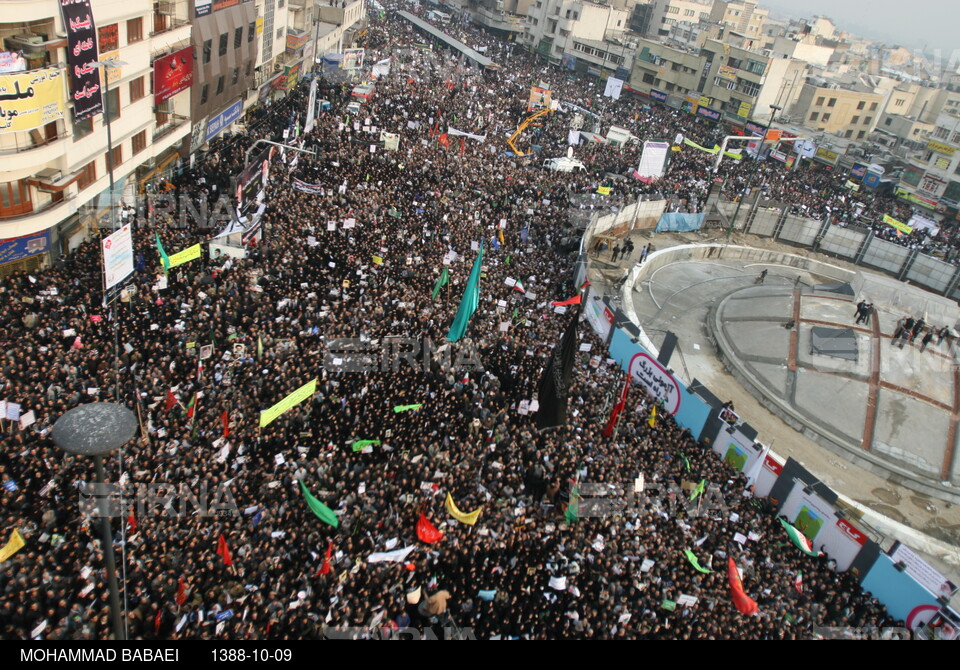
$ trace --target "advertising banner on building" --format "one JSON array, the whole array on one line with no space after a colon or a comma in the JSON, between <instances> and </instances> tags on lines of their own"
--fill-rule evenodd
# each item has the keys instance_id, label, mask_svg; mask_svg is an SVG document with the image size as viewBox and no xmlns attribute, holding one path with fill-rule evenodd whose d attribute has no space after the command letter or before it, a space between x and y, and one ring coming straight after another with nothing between
<instances>
[{"instance_id":1,"label":"advertising banner on building","mask_svg":"<svg viewBox=\"0 0 960 670\"><path fill-rule=\"evenodd\" d=\"M839 154L823 147L819 147L814 154L814 158L829 165L835 165L839 159Z\"/></svg>"},{"instance_id":2,"label":"advertising banner on building","mask_svg":"<svg viewBox=\"0 0 960 670\"><path fill-rule=\"evenodd\" d=\"M653 99L662 102L666 102L669 96L665 93L655 89L651 89L649 96Z\"/></svg>"},{"instance_id":3,"label":"advertising banner on building","mask_svg":"<svg viewBox=\"0 0 960 670\"><path fill-rule=\"evenodd\" d=\"M0 75L0 134L11 132L27 131L63 118L65 105L63 90L62 71L56 68L47 68L15 74Z\"/></svg>"},{"instance_id":4,"label":"advertising banner on building","mask_svg":"<svg viewBox=\"0 0 960 670\"><path fill-rule=\"evenodd\" d=\"M714 110L707 107L700 106L697 110L697 114L713 121L718 122L721 120L721 116L720 112Z\"/></svg>"},{"instance_id":5,"label":"advertising banner on building","mask_svg":"<svg viewBox=\"0 0 960 670\"><path fill-rule=\"evenodd\" d=\"M193 47L188 47L154 60L154 90L155 104L159 105L181 92L190 88L193 82Z\"/></svg>"},{"instance_id":6,"label":"advertising banner on building","mask_svg":"<svg viewBox=\"0 0 960 670\"><path fill-rule=\"evenodd\" d=\"M49 247L49 234L47 229L39 232L14 238L0 239L0 264L18 261L31 256L48 251Z\"/></svg>"},{"instance_id":7,"label":"advertising banner on building","mask_svg":"<svg viewBox=\"0 0 960 670\"><path fill-rule=\"evenodd\" d=\"M241 115L243 108L243 101L238 101L212 118L207 125L207 129L206 140L209 141L227 127Z\"/></svg>"},{"instance_id":8,"label":"advertising banner on building","mask_svg":"<svg viewBox=\"0 0 960 670\"><path fill-rule=\"evenodd\" d=\"M717 76L722 79L729 81L735 82L737 79L738 70L736 68L725 65L721 65L717 72Z\"/></svg>"},{"instance_id":9,"label":"advertising banner on building","mask_svg":"<svg viewBox=\"0 0 960 670\"><path fill-rule=\"evenodd\" d=\"M134 260L131 227L127 224L101 241L103 256L104 286L105 292L121 283L134 272Z\"/></svg>"},{"instance_id":10,"label":"advertising banner on building","mask_svg":"<svg viewBox=\"0 0 960 670\"><path fill-rule=\"evenodd\" d=\"M195 17L202 17L207 15L211 13L212 9L212 0L195 0Z\"/></svg>"},{"instance_id":11,"label":"advertising banner on building","mask_svg":"<svg viewBox=\"0 0 960 670\"><path fill-rule=\"evenodd\" d=\"M70 76L70 95L74 105L74 116L77 122L87 119L103 111L103 104L100 72L96 64L99 59L98 38L90 0L60 0L61 12L67 36L67 63Z\"/></svg>"}]
</instances>

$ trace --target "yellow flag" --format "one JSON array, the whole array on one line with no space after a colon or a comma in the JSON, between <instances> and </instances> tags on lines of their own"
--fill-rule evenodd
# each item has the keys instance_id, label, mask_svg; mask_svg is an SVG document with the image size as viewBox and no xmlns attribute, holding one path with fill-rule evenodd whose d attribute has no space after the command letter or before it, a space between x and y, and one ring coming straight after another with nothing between
<instances>
[{"instance_id":1,"label":"yellow flag","mask_svg":"<svg viewBox=\"0 0 960 670\"><path fill-rule=\"evenodd\" d=\"M169 257L170 264L168 268L172 268L190 261L200 258L202 254L202 249L200 244L197 244Z\"/></svg>"},{"instance_id":2,"label":"yellow flag","mask_svg":"<svg viewBox=\"0 0 960 670\"><path fill-rule=\"evenodd\" d=\"M459 510L453 500L449 492L448 492L445 503L446 509L452 517L458 521L467 525L474 525L477 521L479 516L482 511L482 506L469 513L464 513Z\"/></svg>"},{"instance_id":3,"label":"yellow flag","mask_svg":"<svg viewBox=\"0 0 960 670\"><path fill-rule=\"evenodd\" d=\"M9 541L0 551L0 563L4 562L14 555L18 551L25 546L25 542L17 529L14 529Z\"/></svg>"},{"instance_id":4,"label":"yellow flag","mask_svg":"<svg viewBox=\"0 0 960 670\"><path fill-rule=\"evenodd\" d=\"M597 194L606 195L610 195L611 191L611 187L602 186L598 186L597 190Z\"/></svg>"},{"instance_id":5,"label":"yellow flag","mask_svg":"<svg viewBox=\"0 0 960 670\"><path fill-rule=\"evenodd\" d=\"M259 423L260 428L265 427L288 410L292 408L313 395L316 391L317 379L314 379L290 394L278 403L266 410L261 411Z\"/></svg>"},{"instance_id":6,"label":"yellow flag","mask_svg":"<svg viewBox=\"0 0 960 670\"><path fill-rule=\"evenodd\" d=\"M504 230L500 229L498 230L498 234L499 242L504 245L505 241L503 231Z\"/></svg>"},{"instance_id":7,"label":"yellow flag","mask_svg":"<svg viewBox=\"0 0 960 670\"><path fill-rule=\"evenodd\" d=\"M654 428L656 424L656 417L657 415L656 408L655 406L651 408L651 412L648 421L648 425L652 428Z\"/></svg>"},{"instance_id":8,"label":"yellow flag","mask_svg":"<svg viewBox=\"0 0 960 670\"><path fill-rule=\"evenodd\" d=\"M372 262L376 265L382 265L383 261L383 258L379 256L373 256L372 258Z\"/></svg>"}]
</instances>

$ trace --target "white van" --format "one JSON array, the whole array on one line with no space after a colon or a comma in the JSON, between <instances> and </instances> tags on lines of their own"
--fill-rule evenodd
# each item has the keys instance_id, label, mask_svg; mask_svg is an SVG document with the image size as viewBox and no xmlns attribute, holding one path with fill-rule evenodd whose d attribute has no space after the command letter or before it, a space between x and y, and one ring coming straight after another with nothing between
<instances>
[{"instance_id":1,"label":"white van","mask_svg":"<svg viewBox=\"0 0 960 670\"><path fill-rule=\"evenodd\" d=\"M450 15L442 12L436 11L431 11L429 14L429 18L440 22L445 24L449 22L451 17Z\"/></svg>"},{"instance_id":2,"label":"white van","mask_svg":"<svg viewBox=\"0 0 960 670\"><path fill-rule=\"evenodd\" d=\"M576 159L563 157L553 158L548 159L543 162L543 168L561 172L586 172L586 166L580 161Z\"/></svg>"}]
</instances>

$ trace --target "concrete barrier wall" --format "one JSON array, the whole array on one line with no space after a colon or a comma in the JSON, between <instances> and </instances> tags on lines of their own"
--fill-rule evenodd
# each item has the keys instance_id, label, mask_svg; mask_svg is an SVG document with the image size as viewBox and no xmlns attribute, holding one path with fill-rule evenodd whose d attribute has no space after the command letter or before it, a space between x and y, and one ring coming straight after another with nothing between
<instances>
[{"instance_id":1,"label":"concrete barrier wall","mask_svg":"<svg viewBox=\"0 0 960 670\"><path fill-rule=\"evenodd\" d=\"M921 285L941 293L947 289L956 271L956 266L922 254L917 256L907 275L907 279Z\"/></svg>"},{"instance_id":2,"label":"concrete barrier wall","mask_svg":"<svg viewBox=\"0 0 960 670\"><path fill-rule=\"evenodd\" d=\"M749 233L761 236L772 237L776 229L777 223L781 214L780 210L759 208L757 214L750 226Z\"/></svg>"},{"instance_id":3,"label":"concrete barrier wall","mask_svg":"<svg viewBox=\"0 0 960 670\"><path fill-rule=\"evenodd\" d=\"M866 231L836 226L829 226L819 247L824 251L844 258L855 259L867 235L873 234Z\"/></svg>"},{"instance_id":4,"label":"concrete barrier wall","mask_svg":"<svg viewBox=\"0 0 960 670\"><path fill-rule=\"evenodd\" d=\"M899 245L875 238L870 243L862 260L862 264L871 266L889 273L898 276L910 254L910 250Z\"/></svg>"},{"instance_id":5,"label":"concrete barrier wall","mask_svg":"<svg viewBox=\"0 0 960 670\"><path fill-rule=\"evenodd\" d=\"M623 236L633 229L651 229L655 228L666 207L666 201L660 200L655 201L641 200L624 204L619 211L599 217L591 235Z\"/></svg>"},{"instance_id":6,"label":"concrete barrier wall","mask_svg":"<svg viewBox=\"0 0 960 670\"><path fill-rule=\"evenodd\" d=\"M788 215L777 239L805 246L812 246L815 241L821 227L822 223L815 220L802 218L792 215Z\"/></svg>"}]
</instances>

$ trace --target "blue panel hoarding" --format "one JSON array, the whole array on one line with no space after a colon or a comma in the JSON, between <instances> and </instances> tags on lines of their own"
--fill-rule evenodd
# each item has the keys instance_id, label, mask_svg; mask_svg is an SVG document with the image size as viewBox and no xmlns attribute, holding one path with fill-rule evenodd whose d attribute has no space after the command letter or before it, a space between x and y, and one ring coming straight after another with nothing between
<instances>
[{"instance_id":1,"label":"blue panel hoarding","mask_svg":"<svg viewBox=\"0 0 960 670\"><path fill-rule=\"evenodd\" d=\"M208 141L217 135L239 117L243 109L243 101L238 101L210 120L207 127L206 141Z\"/></svg>"}]
</instances>

